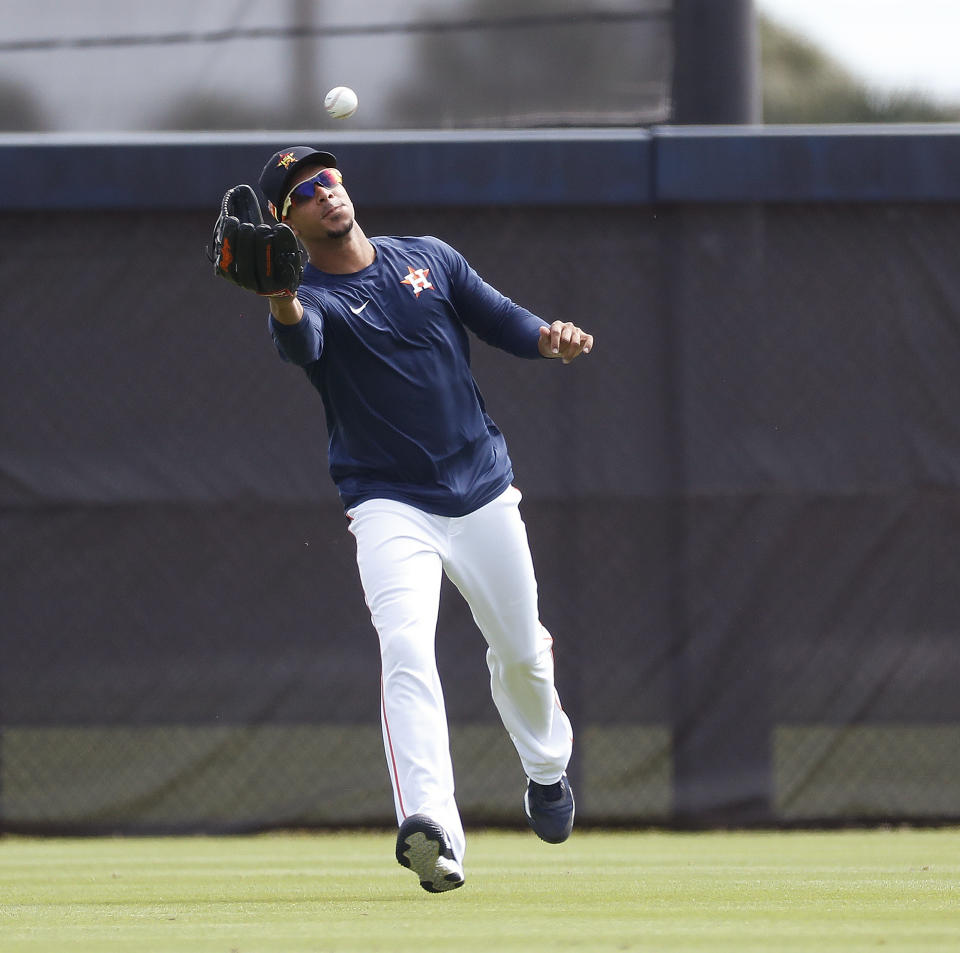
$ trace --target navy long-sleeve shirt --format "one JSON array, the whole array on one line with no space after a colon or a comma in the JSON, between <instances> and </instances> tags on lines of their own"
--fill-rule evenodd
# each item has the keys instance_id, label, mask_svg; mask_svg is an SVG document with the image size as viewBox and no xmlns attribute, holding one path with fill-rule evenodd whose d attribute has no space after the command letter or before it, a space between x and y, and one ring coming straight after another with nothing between
<instances>
[{"instance_id":1,"label":"navy long-sleeve shirt","mask_svg":"<svg viewBox=\"0 0 960 953\"><path fill-rule=\"evenodd\" d=\"M493 500L514 478L504 438L485 410L484 400L471 373L467 328L489 344L524 358L538 358L539 328L546 323L486 284L455 249L436 238L371 238L377 257L369 267L350 275L329 275L308 264L298 294L305 314L297 325L283 325L270 318L270 330L281 357L302 367L324 402L329 440L328 453L330 472L346 510L369 498L395 499L440 516L462 516Z\"/></svg>"}]
</instances>

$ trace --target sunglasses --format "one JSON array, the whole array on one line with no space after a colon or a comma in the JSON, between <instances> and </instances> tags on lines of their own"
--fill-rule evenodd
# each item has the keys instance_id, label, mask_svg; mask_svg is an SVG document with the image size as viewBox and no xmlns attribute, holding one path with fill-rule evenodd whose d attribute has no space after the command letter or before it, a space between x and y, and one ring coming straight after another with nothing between
<instances>
[{"instance_id":1,"label":"sunglasses","mask_svg":"<svg viewBox=\"0 0 960 953\"><path fill-rule=\"evenodd\" d=\"M292 189L285 199L281 214L281 219L286 218L291 208L301 205L312 200L315 196L316 185L326 189L331 189L342 183L342 175L337 168L323 168L310 178L302 182Z\"/></svg>"}]
</instances>

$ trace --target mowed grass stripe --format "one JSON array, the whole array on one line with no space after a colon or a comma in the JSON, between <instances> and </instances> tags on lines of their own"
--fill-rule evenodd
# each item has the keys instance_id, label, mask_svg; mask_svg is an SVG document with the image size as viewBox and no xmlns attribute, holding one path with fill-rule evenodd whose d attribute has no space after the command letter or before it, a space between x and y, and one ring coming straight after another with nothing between
<instances>
[{"instance_id":1,"label":"mowed grass stripe","mask_svg":"<svg viewBox=\"0 0 960 953\"><path fill-rule=\"evenodd\" d=\"M464 889L435 896L421 890L412 874L394 863L392 833L282 834L217 838L0 839L0 950L9 953L365 953L406 950L505 953L522 950L661 951L952 951L960 949L960 830L949 829L760 833L676 833L578 832L564 845L551 847L521 832L470 832Z\"/></svg>"}]
</instances>

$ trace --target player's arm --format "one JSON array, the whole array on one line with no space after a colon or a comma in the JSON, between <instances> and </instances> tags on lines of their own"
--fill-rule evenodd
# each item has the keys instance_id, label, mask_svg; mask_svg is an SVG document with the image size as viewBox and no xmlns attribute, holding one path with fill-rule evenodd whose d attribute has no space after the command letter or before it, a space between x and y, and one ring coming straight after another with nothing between
<instances>
[{"instance_id":1,"label":"player's arm","mask_svg":"<svg viewBox=\"0 0 960 953\"><path fill-rule=\"evenodd\" d=\"M592 349L593 337L572 323L557 321L549 324L502 294L483 280L461 255L448 246L443 248L449 257L452 287L457 309L465 325L487 343L521 357L532 358L558 358L567 363Z\"/></svg>"},{"instance_id":2,"label":"player's arm","mask_svg":"<svg viewBox=\"0 0 960 953\"><path fill-rule=\"evenodd\" d=\"M297 325L303 317L304 311L303 307L297 296L293 295L289 297L272 297L269 303L271 315L279 324L287 326Z\"/></svg>"},{"instance_id":3,"label":"player's arm","mask_svg":"<svg viewBox=\"0 0 960 953\"><path fill-rule=\"evenodd\" d=\"M281 301L271 300L268 327L277 350L283 360L304 367L320 359L324 346L324 321L319 304L308 294L302 302L298 297L286 298Z\"/></svg>"},{"instance_id":4,"label":"player's arm","mask_svg":"<svg viewBox=\"0 0 960 953\"><path fill-rule=\"evenodd\" d=\"M269 322L272 337L283 359L302 366L318 360L323 347L323 323L319 312L306 314L297 293L303 273L303 254L294 232L284 223L265 224L255 191L248 185L237 185L225 193L214 229L212 262L215 274L268 299L271 316Z\"/></svg>"}]
</instances>

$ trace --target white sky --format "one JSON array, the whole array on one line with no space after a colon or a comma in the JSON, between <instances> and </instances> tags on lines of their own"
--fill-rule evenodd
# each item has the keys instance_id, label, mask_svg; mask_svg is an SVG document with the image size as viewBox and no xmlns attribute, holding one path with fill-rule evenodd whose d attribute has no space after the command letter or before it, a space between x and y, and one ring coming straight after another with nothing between
<instances>
[{"instance_id":1,"label":"white sky","mask_svg":"<svg viewBox=\"0 0 960 953\"><path fill-rule=\"evenodd\" d=\"M960 102L960 0L756 0L756 8L786 26L801 32L839 60L862 79L885 90L905 90L923 92L945 102Z\"/></svg>"}]
</instances>

